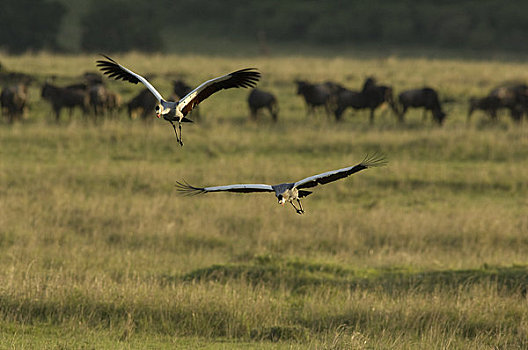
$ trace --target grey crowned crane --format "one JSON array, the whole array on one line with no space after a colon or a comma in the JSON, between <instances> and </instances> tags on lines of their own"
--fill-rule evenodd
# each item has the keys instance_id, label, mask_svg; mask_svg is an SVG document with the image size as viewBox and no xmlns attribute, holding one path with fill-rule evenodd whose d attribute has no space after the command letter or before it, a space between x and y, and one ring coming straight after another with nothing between
<instances>
[{"instance_id":1,"label":"grey crowned crane","mask_svg":"<svg viewBox=\"0 0 528 350\"><path fill-rule=\"evenodd\" d=\"M156 108L157 117L164 119L171 123L176 135L177 142L182 146L181 127L181 122L193 122L185 116L201 102L213 94L223 89L236 88L242 87L247 88L254 88L262 75L254 68L246 68L206 81L176 102L171 102L164 99L161 95L145 78L138 74L121 65L106 55L102 55L107 60L98 60L96 63L100 70L111 78L127 81L136 84L140 82L146 86L159 102ZM178 122L179 136L174 123L174 122Z\"/></svg>"},{"instance_id":2,"label":"grey crowned crane","mask_svg":"<svg viewBox=\"0 0 528 350\"><path fill-rule=\"evenodd\" d=\"M186 195L195 195L213 192L234 192L241 193L264 192L274 192L279 204L283 205L287 202L291 203L298 214L303 214L304 212L300 199L313 193L304 189L314 187L320 184L322 185L342 179L362 170L374 167L385 166L387 162L384 156L379 154L374 154L365 156L362 162L353 166L327 172L309 177L293 183L284 183L276 185L260 184L238 184L210 187L197 187L190 185L185 181L181 182L177 181L176 186L178 191ZM298 209L294 202L295 200L298 204Z\"/></svg>"}]
</instances>

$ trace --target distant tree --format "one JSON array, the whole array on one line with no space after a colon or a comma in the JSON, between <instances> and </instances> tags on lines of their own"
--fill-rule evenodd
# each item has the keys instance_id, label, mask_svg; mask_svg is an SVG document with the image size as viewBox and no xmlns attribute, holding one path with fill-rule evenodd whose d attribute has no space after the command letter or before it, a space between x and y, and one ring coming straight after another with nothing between
<instances>
[{"instance_id":1,"label":"distant tree","mask_svg":"<svg viewBox=\"0 0 528 350\"><path fill-rule=\"evenodd\" d=\"M101 51L110 52L136 50L160 51L163 49L162 45L161 30L162 26L161 15L162 8L154 1L143 1L137 0L131 1L113 0L91 0L89 11L81 19L82 26L81 43L82 49L89 51Z\"/></svg>"},{"instance_id":2,"label":"distant tree","mask_svg":"<svg viewBox=\"0 0 528 350\"><path fill-rule=\"evenodd\" d=\"M57 48L56 38L63 18L66 13L66 7L62 4L55 1L41 0L3 0L0 9L0 47L10 52L19 53L30 50L35 50L48 49L52 50Z\"/></svg>"}]
</instances>

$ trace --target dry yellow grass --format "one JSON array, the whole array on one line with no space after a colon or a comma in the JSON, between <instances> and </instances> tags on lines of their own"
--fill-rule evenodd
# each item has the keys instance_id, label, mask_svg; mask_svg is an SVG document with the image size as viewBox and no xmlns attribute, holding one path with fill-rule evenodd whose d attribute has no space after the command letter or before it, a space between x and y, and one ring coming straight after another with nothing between
<instances>
[{"instance_id":1,"label":"dry yellow grass","mask_svg":"<svg viewBox=\"0 0 528 350\"><path fill-rule=\"evenodd\" d=\"M522 348L527 346L526 268L528 220L528 141L526 125L514 126L505 116L494 126L477 114L469 127L465 123L466 105L456 102L443 129L422 122L419 111L410 115L408 126L398 126L390 113L380 114L372 127L361 111L338 125L322 116L306 119L302 102L295 92L292 79L335 80L357 88L364 77L374 72L381 82L393 84L397 91L427 82L451 97L483 93L502 80L526 77L524 64L392 58L373 60L284 57L266 59L128 54L117 58L138 72L183 73L194 83L243 66L258 66L264 74L262 86L280 94L281 113L278 126L263 118L258 124L247 121L246 91L220 92L201 106L205 121L184 127L185 147L179 148L169 125L156 120L147 125L124 117L97 125L76 120L58 125L51 124L50 107L38 99L38 86L32 86L32 106L28 122L0 126L0 342L8 347L81 347L88 342L104 348L178 347L357 348ZM384 151L390 166L366 170L348 179L321 187L303 201L307 214L297 216L291 207L280 208L272 194L215 194L189 198L177 196L173 183L182 178L198 186L250 182L280 183L359 162L367 152ZM43 54L19 57L1 56L0 60L11 69L40 75L60 74L59 81L71 81L85 70L94 70L93 56L70 57ZM128 97L138 88L124 83L109 83ZM154 81L167 91L170 82L159 75Z\"/></svg>"}]
</instances>

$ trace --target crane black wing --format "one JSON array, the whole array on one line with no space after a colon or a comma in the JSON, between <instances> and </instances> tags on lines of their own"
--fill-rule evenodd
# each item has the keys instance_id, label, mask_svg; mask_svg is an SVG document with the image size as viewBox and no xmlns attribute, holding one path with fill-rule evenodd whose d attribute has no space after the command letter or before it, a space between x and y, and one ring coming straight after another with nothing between
<instances>
[{"instance_id":1,"label":"crane black wing","mask_svg":"<svg viewBox=\"0 0 528 350\"><path fill-rule=\"evenodd\" d=\"M242 87L247 88L255 87L261 76L261 74L254 68L245 68L226 75L215 78L205 82L189 93L178 102L178 107L184 116L191 111L194 107L214 93L223 89L236 88Z\"/></svg>"},{"instance_id":2,"label":"crane black wing","mask_svg":"<svg viewBox=\"0 0 528 350\"><path fill-rule=\"evenodd\" d=\"M121 65L106 55L101 55L107 59L105 60L100 60L96 61L97 65L102 72L109 77L118 80L122 79L122 80L130 82L136 84L139 82L143 83L160 102L164 99L159 92L146 79L140 75Z\"/></svg>"},{"instance_id":3,"label":"crane black wing","mask_svg":"<svg viewBox=\"0 0 528 350\"><path fill-rule=\"evenodd\" d=\"M349 176L355 173L368 168L375 167L383 166L387 164L387 162L384 156L379 154L374 154L372 155L367 155L362 162L356 165L349 167L331 171L309 177L301 180L295 183L293 187L300 189L305 188L309 188L314 187L320 184L326 184Z\"/></svg>"},{"instance_id":4,"label":"crane black wing","mask_svg":"<svg viewBox=\"0 0 528 350\"><path fill-rule=\"evenodd\" d=\"M177 181L175 186L179 192L185 195L195 195L207 193L212 192L232 192L241 193L264 192L275 192L271 185L264 184L238 184L221 186L207 187L202 188L193 186L184 181L182 182Z\"/></svg>"}]
</instances>

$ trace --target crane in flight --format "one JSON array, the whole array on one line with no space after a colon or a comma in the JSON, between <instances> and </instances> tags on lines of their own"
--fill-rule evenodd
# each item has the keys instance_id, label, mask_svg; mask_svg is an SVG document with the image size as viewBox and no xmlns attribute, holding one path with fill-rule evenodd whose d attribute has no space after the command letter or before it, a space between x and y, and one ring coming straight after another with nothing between
<instances>
[{"instance_id":1,"label":"crane in flight","mask_svg":"<svg viewBox=\"0 0 528 350\"><path fill-rule=\"evenodd\" d=\"M359 164L336 170L330 171L305 178L296 182L273 185L263 184L238 184L209 187L196 187L191 185L184 181L182 182L176 181L177 190L183 194L190 195L195 195L216 192L232 192L241 193L264 192L274 192L279 204L283 205L287 202L291 203L298 214L303 214L304 212L300 199L313 193L304 189L314 187L320 184L322 185L342 179L362 170L374 167L384 166L388 163L383 155L376 153L371 155L367 155ZM294 200L298 203L298 207L294 204Z\"/></svg>"},{"instance_id":2,"label":"crane in flight","mask_svg":"<svg viewBox=\"0 0 528 350\"><path fill-rule=\"evenodd\" d=\"M96 62L100 70L109 77L118 80L122 79L131 83L136 84L140 82L146 86L157 99L156 114L158 118L162 118L168 121L172 126L176 135L177 142L183 147L181 131L181 122L193 122L185 116L201 102L213 94L223 89L237 88L241 87L246 88L250 88L255 87L261 76L260 72L254 68L246 68L206 81L190 92L178 101L174 102L165 100L161 95L146 78L134 72L118 63L106 55L102 55L105 59ZM178 124L179 135L176 127L175 122L179 123Z\"/></svg>"}]
</instances>

